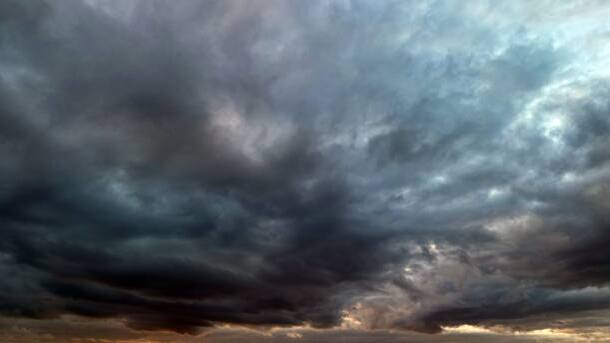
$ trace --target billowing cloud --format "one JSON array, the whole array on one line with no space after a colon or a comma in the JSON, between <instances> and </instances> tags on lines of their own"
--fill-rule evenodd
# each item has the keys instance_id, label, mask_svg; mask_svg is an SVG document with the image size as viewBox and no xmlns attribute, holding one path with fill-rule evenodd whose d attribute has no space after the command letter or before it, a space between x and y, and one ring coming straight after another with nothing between
<instances>
[{"instance_id":1,"label":"billowing cloud","mask_svg":"<svg viewBox=\"0 0 610 343\"><path fill-rule=\"evenodd\" d=\"M604 331L610 306L610 200L610 92L608 4L604 2L448 1L179 1L10 1L0 4L0 271L0 313L4 319L47 332L49 326L70 328L76 338L89 328L104 339L135 339L141 330L197 334L225 326L235 331L214 336L220 342L246 329L299 328L273 340L362 335L361 339L397 340L391 330L442 333L447 340L467 330L502 341L509 332L521 333L519 340L557 332L567 340ZM1 324L7 338L20 336Z\"/></svg>"}]
</instances>

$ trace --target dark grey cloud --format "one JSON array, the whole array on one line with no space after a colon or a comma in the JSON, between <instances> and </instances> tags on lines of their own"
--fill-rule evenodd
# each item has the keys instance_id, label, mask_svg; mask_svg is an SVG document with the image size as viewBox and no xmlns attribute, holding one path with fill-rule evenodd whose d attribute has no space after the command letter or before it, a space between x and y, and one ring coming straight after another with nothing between
<instances>
[{"instance_id":1,"label":"dark grey cloud","mask_svg":"<svg viewBox=\"0 0 610 343\"><path fill-rule=\"evenodd\" d=\"M520 1L505 5L480 0L467 4L433 1L418 3L357 1L304 3L295 1L187 1L177 4L158 1L33 1L6 1L0 7L0 265L0 313L7 318L34 319L67 327L84 318L119 322L134 330L165 330L194 334L225 325L264 329L282 327L344 328L310 335L348 335L360 329L411 330L437 334L445 328L474 325L496 330L597 330L605 325L602 315L583 318L585 313L604 313L610 305L610 255L604 252L610 223L608 81L605 67L607 27L599 14L609 11L603 2L587 6L547 1L535 6Z\"/></svg>"}]
</instances>

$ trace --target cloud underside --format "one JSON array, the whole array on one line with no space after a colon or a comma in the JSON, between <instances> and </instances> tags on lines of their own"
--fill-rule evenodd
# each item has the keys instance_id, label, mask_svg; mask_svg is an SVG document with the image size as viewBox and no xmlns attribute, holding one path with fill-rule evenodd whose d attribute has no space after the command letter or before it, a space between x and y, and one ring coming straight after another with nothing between
<instances>
[{"instance_id":1,"label":"cloud underside","mask_svg":"<svg viewBox=\"0 0 610 343\"><path fill-rule=\"evenodd\" d=\"M6 318L35 319L50 323L66 317L118 321L135 330L163 330L194 334L219 326L259 328L288 327L341 330L386 329L438 333L451 326L501 327L505 330L592 330L610 325L602 313L610 308L610 110L608 5L604 2L568 3L558 1L494 3L490 1L405 3L401 1L183 1L175 3L156 1L11 1L0 3L0 276L0 314Z\"/></svg>"}]
</instances>

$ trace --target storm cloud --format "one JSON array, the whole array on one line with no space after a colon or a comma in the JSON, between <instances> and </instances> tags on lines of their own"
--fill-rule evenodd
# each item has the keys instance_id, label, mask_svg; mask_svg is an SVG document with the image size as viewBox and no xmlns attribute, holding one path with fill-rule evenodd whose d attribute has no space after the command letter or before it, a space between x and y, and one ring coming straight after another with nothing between
<instances>
[{"instance_id":1,"label":"storm cloud","mask_svg":"<svg viewBox=\"0 0 610 343\"><path fill-rule=\"evenodd\" d=\"M6 0L0 4L0 301L1 331L18 341L4 321L32 327L66 327L78 338L90 327L104 339L132 338L149 331L170 331L195 335L205 333L223 343L242 330L298 330L283 338L328 339L343 335L355 341L396 341L396 331L457 334L465 328L495 332L596 332L609 325L606 314L610 307L610 130L610 29L607 2L379 1L202 1ZM113 323L105 335L96 323ZM409 332L414 342L432 339ZM215 328L237 330L214 336Z\"/></svg>"}]
</instances>

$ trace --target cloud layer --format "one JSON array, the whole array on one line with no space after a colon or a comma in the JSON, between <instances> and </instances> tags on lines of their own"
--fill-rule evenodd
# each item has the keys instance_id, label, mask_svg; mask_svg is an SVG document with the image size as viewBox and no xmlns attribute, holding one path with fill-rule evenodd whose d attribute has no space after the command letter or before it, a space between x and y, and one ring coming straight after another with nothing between
<instances>
[{"instance_id":1,"label":"cloud layer","mask_svg":"<svg viewBox=\"0 0 610 343\"><path fill-rule=\"evenodd\" d=\"M432 333L465 325L502 328L506 330L593 330L609 325L603 313L610 308L610 163L610 72L609 7L605 2L519 1L509 2L397 1L179 1L10 1L0 4L0 271L0 312L3 316L54 321L64 318L118 319L134 330L167 330L193 335L217 326L394 329Z\"/></svg>"}]
</instances>

